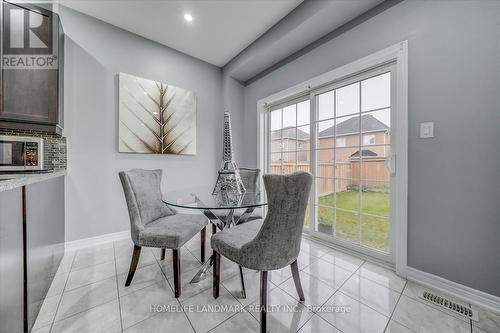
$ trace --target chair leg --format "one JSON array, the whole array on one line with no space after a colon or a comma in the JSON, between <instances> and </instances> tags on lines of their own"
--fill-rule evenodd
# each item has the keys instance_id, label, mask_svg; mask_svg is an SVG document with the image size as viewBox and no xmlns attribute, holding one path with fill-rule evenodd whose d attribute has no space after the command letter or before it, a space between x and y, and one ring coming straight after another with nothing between
<instances>
[{"instance_id":1,"label":"chair leg","mask_svg":"<svg viewBox=\"0 0 500 333\"><path fill-rule=\"evenodd\" d=\"M267 319L267 275L268 271L262 271L261 273L260 290L260 332L262 333L266 333Z\"/></svg>"},{"instance_id":2,"label":"chair leg","mask_svg":"<svg viewBox=\"0 0 500 333\"><path fill-rule=\"evenodd\" d=\"M206 227L205 227L201 230L200 234L201 240L201 255L200 253L201 259L201 263L204 263L205 261L205 249L206 231Z\"/></svg>"},{"instance_id":3,"label":"chair leg","mask_svg":"<svg viewBox=\"0 0 500 333\"><path fill-rule=\"evenodd\" d=\"M212 224L212 235L216 234L217 230L217 228L215 224Z\"/></svg>"},{"instance_id":4,"label":"chair leg","mask_svg":"<svg viewBox=\"0 0 500 333\"><path fill-rule=\"evenodd\" d=\"M161 260L164 260L165 259L166 249L162 248L164 249L161 249Z\"/></svg>"},{"instance_id":5,"label":"chair leg","mask_svg":"<svg viewBox=\"0 0 500 333\"><path fill-rule=\"evenodd\" d=\"M293 277L294 282L300 301L305 301L305 299L303 291L301 284L299 272L298 267L297 260L296 260L290 265Z\"/></svg>"},{"instance_id":6,"label":"chair leg","mask_svg":"<svg viewBox=\"0 0 500 333\"><path fill-rule=\"evenodd\" d=\"M131 261L131 262L128 275L126 281L125 285L127 288L130 284L132 280L136 270L140 256L141 248L140 246L134 245L133 254Z\"/></svg>"},{"instance_id":7,"label":"chair leg","mask_svg":"<svg viewBox=\"0 0 500 333\"><path fill-rule=\"evenodd\" d=\"M174 288L175 298L179 297L181 293L181 272L180 253L180 249L173 249L173 261L174 281Z\"/></svg>"},{"instance_id":8,"label":"chair leg","mask_svg":"<svg viewBox=\"0 0 500 333\"><path fill-rule=\"evenodd\" d=\"M242 267L243 266L239 266L240 279L241 283L242 293L242 298L245 299L246 297L246 292L244 278Z\"/></svg>"},{"instance_id":9,"label":"chair leg","mask_svg":"<svg viewBox=\"0 0 500 333\"><path fill-rule=\"evenodd\" d=\"M216 300L219 296L220 274L220 263L221 257L220 259L220 254L214 251L214 256L213 277L213 296Z\"/></svg>"}]
</instances>

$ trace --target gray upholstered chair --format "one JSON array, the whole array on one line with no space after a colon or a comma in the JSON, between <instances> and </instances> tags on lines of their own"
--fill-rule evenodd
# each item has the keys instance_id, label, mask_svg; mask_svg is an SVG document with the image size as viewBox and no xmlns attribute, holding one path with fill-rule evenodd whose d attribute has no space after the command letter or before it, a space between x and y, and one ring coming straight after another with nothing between
<instances>
[{"instance_id":1,"label":"gray upholstered chair","mask_svg":"<svg viewBox=\"0 0 500 333\"><path fill-rule=\"evenodd\" d=\"M268 202L268 211L264 220L257 220L242 224L222 231L212 236L211 245L214 252L213 287L213 298L218 298L219 294L220 272L220 255L224 256L238 264L249 269L261 271L260 289L261 301L261 332L266 332L267 280L267 272L285 267L290 264L294 281L300 300L304 302L304 296L301 285L297 263L297 258L299 254L305 213L313 177L307 172L297 172L290 175L263 175Z\"/></svg>"},{"instance_id":2,"label":"gray upholstered chair","mask_svg":"<svg viewBox=\"0 0 500 333\"><path fill-rule=\"evenodd\" d=\"M180 259L180 247L199 232L201 233L201 261L204 262L205 252L205 236L208 219L202 215L180 214L162 202L161 187L162 170L150 170L132 169L134 170L118 172L123 187L130 217L131 229L131 237L134 244L133 254L128 275L125 286L129 286L133 278L139 259L142 247L153 247L161 249L161 260L165 259L165 249L172 249L173 257L174 285L175 297L179 297L181 292Z\"/></svg>"}]
</instances>

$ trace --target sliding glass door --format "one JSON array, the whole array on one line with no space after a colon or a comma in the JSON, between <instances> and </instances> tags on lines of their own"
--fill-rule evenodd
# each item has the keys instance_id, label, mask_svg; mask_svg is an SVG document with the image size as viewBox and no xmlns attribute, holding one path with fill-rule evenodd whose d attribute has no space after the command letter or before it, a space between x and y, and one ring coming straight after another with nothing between
<instances>
[{"instance_id":1,"label":"sliding glass door","mask_svg":"<svg viewBox=\"0 0 500 333\"><path fill-rule=\"evenodd\" d=\"M341 81L311 92L307 95L297 99L276 105L269 109L268 154L268 172L273 173L285 174L300 170L311 172L315 178L308 215L305 222L307 230L313 235L392 262L392 251L391 191L393 180L390 166L392 161L391 148L393 139L391 135L392 102L395 72L391 66L385 66Z\"/></svg>"}]
</instances>

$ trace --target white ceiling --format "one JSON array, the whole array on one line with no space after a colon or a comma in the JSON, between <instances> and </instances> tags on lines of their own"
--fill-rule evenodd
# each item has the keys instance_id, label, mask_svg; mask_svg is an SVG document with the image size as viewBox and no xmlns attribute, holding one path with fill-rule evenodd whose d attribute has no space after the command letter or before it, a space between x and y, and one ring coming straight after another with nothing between
<instances>
[{"instance_id":1,"label":"white ceiling","mask_svg":"<svg viewBox=\"0 0 500 333\"><path fill-rule=\"evenodd\" d=\"M144 37L175 49L220 67L224 65L303 1L302 0L165 0L67 0L60 0L59 3L68 7ZM185 22L183 15L188 12L195 18L191 23Z\"/></svg>"}]
</instances>

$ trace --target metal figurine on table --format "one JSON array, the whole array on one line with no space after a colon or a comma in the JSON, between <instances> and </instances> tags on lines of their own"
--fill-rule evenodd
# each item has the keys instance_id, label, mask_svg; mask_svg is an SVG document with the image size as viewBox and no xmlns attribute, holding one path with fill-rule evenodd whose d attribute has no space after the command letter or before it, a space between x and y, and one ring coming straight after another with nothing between
<instances>
[{"instance_id":1,"label":"metal figurine on table","mask_svg":"<svg viewBox=\"0 0 500 333\"><path fill-rule=\"evenodd\" d=\"M245 192L245 188L239 174L238 168L234 159L234 154L232 144L232 136L230 116L229 112L224 112L223 153L223 159L221 167L218 172L218 176L212 195L221 195L221 191L224 198L230 200L239 200Z\"/></svg>"},{"instance_id":2,"label":"metal figurine on table","mask_svg":"<svg viewBox=\"0 0 500 333\"><path fill-rule=\"evenodd\" d=\"M210 219L211 223L215 226L213 230L215 233L217 227L220 230L233 225L246 222L255 208L254 206L246 208L244 213L240 216L235 218L234 212L236 207L240 205L245 194L246 190L241 179L237 165L234 159L234 153L232 145L232 138L230 114L225 111L224 116L223 149L223 159L221 167L219 171L216 183L212 192L215 201L222 207L227 207L226 211L223 215L215 213L211 209L206 209L202 212ZM191 283L197 283L204 279L209 268L213 264L214 258L212 254L209 261L205 263L197 274L192 278ZM242 290L241 297L245 299L246 295L242 267L239 267ZM201 207L204 204L197 198Z\"/></svg>"}]
</instances>

